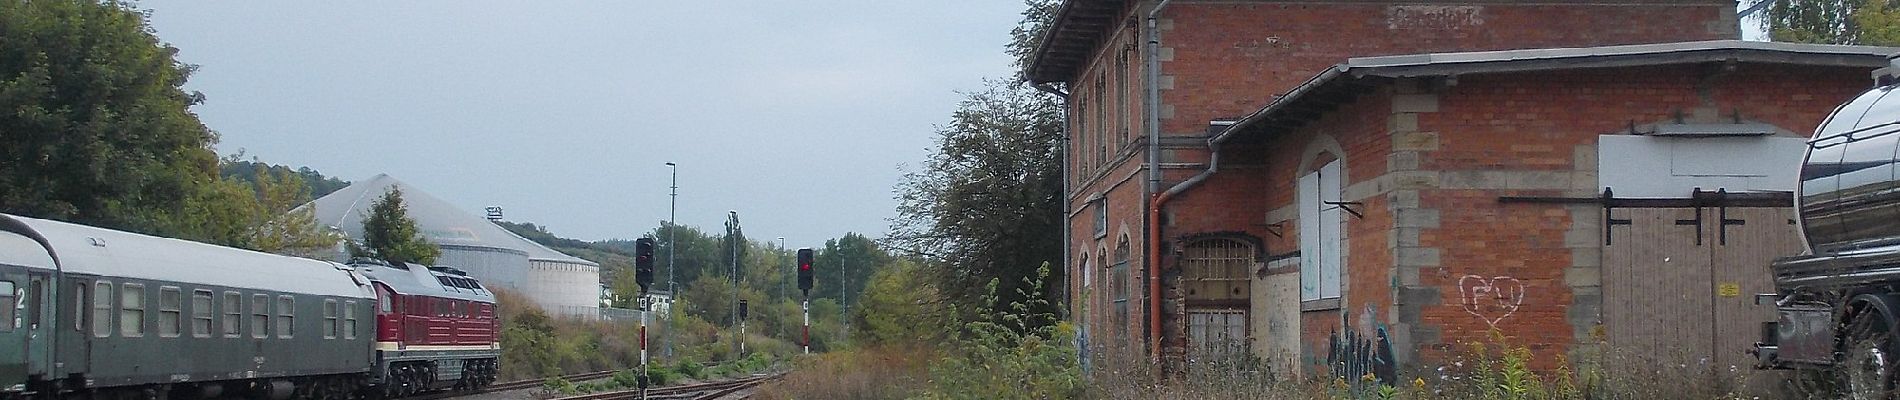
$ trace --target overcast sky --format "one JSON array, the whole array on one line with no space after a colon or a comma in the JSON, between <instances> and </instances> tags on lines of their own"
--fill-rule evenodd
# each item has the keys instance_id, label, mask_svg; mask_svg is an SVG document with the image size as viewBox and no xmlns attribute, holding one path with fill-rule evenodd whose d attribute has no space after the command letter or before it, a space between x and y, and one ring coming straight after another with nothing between
<instances>
[{"instance_id":1,"label":"overcast sky","mask_svg":"<svg viewBox=\"0 0 1900 400\"><path fill-rule=\"evenodd\" d=\"M360 2L143 1L160 39L180 49L180 60L201 66L186 88L203 92L209 100L193 110L222 137L219 153L245 152L266 162L311 168L353 182L384 172L479 215L483 206L504 206L508 220L541 223L560 235L589 240L635 237L668 217L668 162L679 163L679 222L719 232L727 210L738 210L748 236L759 241L785 235L791 247L812 246L853 231L881 238L894 211L893 189L903 164L917 165L929 154L934 126L946 122L962 92L980 89L983 80L1012 73L1003 48L1023 6L1020 0L944 1L864 1Z\"/></svg>"}]
</instances>

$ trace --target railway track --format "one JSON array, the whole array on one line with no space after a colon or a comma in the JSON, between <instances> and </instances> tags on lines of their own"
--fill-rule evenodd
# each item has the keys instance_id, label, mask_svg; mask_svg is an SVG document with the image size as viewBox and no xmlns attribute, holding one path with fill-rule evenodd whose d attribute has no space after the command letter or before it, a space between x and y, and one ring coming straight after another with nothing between
<instances>
[{"instance_id":1,"label":"railway track","mask_svg":"<svg viewBox=\"0 0 1900 400\"><path fill-rule=\"evenodd\" d=\"M427 393L405 398L409 400L433 400L453 398L485 393L533 388L541 386L548 378L540 378L496 383L475 390L453 391L442 391ZM606 378L612 376L618 370L608 370L564 375L559 377L565 380L575 382Z\"/></svg>"},{"instance_id":2,"label":"railway track","mask_svg":"<svg viewBox=\"0 0 1900 400\"><path fill-rule=\"evenodd\" d=\"M755 387L765 382L782 377L785 373L767 374L725 381L651 388L646 391L646 400L714 400L747 389ZM640 389L633 389L558 398L553 400L632 400L641 398Z\"/></svg>"}]
</instances>

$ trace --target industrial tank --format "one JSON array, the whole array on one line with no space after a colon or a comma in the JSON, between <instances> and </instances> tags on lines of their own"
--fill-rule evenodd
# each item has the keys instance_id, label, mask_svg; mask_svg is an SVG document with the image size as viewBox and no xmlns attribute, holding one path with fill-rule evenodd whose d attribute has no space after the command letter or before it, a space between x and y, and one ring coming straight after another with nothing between
<instances>
[{"instance_id":1,"label":"industrial tank","mask_svg":"<svg viewBox=\"0 0 1900 400\"><path fill-rule=\"evenodd\" d=\"M1900 246L1900 181L1896 181L1896 156L1900 154L1900 93L1895 93L1900 86L1885 84L1867 91L1839 107L1822 123L1811 141L1801 172L1797 198L1801 229L1811 254L1818 256L1867 252Z\"/></svg>"}]
</instances>

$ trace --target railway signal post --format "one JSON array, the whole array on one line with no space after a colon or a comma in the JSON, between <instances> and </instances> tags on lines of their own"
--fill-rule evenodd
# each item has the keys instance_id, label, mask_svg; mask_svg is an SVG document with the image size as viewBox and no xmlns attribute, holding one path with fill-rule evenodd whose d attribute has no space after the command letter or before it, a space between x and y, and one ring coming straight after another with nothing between
<instances>
[{"instance_id":1,"label":"railway signal post","mask_svg":"<svg viewBox=\"0 0 1900 400\"><path fill-rule=\"evenodd\" d=\"M803 315L803 323L801 344L805 354L810 354L810 338L809 329L810 325L809 308L809 295L812 288L814 279L813 262L813 251L809 248L802 248L797 251L797 270L798 286L802 293L801 308Z\"/></svg>"},{"instance_id":2,"label":"railway signal post","mask_svg":"<svg viewBox=\"0 0 1900 400\"><path fill-rule=\"evenodd\" d=\"M638 302L640 328L639 333L639 357L640 369L637 381L641 393L640 398L645 399L649 385L647 334L647 316L651 303L649 295L649 288L653 285L654 275L653 257L654 247L653 238L640 238L635 240L635 263L636 283L641 287Z\"/></svg>"}]
</instances>

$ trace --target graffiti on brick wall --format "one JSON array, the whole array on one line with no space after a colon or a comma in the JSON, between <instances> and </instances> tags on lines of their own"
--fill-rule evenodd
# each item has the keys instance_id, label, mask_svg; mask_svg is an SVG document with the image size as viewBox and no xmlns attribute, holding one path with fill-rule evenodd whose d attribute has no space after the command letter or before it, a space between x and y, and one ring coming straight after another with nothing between
<instances>
[{"instance_id":1,"label":"graffiti on brick wall","mask_svg":"<svg viewBox=\"0 0 1900 400\"><path fill-rule=\"evenodd\" d=\"M1382 326L1376 328L1376 337L1368 337L1349 328L1343 332L1336 331L1331 334L1329 344L1328 365L1333 375L1356 385L1364 382L1361 378L1369 374L1377 379L1377 384L1393 384L1396 380L1396 371L1392 348L1386 328Z\"/></svg>"},{"instance_id":2,"label":"graffiti on brick wall","mask_svg":"<svg viewBox=\"0 0 1900 400\"><path fill-rule=\"evenodd\" d=\"M1525 285L1517 279L1509 276L1499 276L1488 278L1477 275L1466 275L1460 279L1459 286L1464 310L1486 322L1492 329L1496 329L1499 322L1515 313L1521 305L1526 295Z\"/></svg>"},{"instance_id":3,"label":"graffiti on brick wall","mask_svg":"<svg viewBox=\"0 0 1900 400\"><path fill-rule=\"evenodd\" d=\"M1387 21L1389 29L1459 29L1484 25L1483 6L1404 5L1387 7Z\"/></svg>"}]
</instances>

